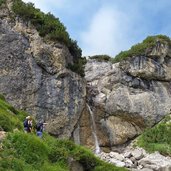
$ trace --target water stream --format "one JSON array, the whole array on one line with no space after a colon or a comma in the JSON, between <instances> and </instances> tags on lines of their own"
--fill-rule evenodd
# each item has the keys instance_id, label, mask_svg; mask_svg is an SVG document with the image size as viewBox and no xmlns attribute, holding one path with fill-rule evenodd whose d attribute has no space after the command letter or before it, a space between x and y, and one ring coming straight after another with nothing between
<instances>
[{"instance_id":1,"label":"water stream","mask_svg":"<svg viewBox=\"0 0 171 171\"><path fill-rule=\"evenodd\" d=\"M94 114L91 109L89 105L87 103L88 110L89 110L92 122L91 129L92 127L92 133L94 138L95 144L95 152L96 154L100 153L100 149L98 140L96 132L96 126L94 118Z\"/></svg>"}]
</instances>

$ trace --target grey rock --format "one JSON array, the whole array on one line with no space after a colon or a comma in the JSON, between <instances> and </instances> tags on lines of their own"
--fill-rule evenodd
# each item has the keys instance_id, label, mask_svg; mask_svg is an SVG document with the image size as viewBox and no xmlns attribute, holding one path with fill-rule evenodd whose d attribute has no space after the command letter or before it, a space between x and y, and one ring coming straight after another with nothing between
<instances>
[{"instance_id":1,"label":"grey rock","mask_svg":"<svg viewBox=\"0 0 171 171\"><path fill-rule=\"evenodd\" d=\"M127 151L123 154L125 158L130 158L132 154L131 153L130 151Z\"/></svg>"},{"instance_id":2,"label":"grey rock","mask_svg":"<svg viewBox=\"0 0 171 171\"><path fill-rule=\"evenodd\" d=\"M155 170L166 169L170 168L171 166L171 158L169 157L162 156L162 155L157 152L155 153L153 153L144 158L139 161L139 164L147 168L150 168Z\"/></svg>"},{"instance_id":3,"label":"grey rock","mask_svg":"<svg viewBox=\"0 0 171 171\"><path fill-rule=\"evenodd\" d=\"M116 152L110 152L109 155L111 158L114 158L118 160L123 161L124 160L124 156L123 155Z\"/></svg>"},{"instance_id":4,"label":"grey rock","mask_svg":"<svg viewBox=\"0 0 171 171\"><path fill-rule=\"evenodd\" d=\"M134 167L134 165L132 161L129 159L127 158L123 161L125 162L125 166L128 168L130 168Z\"/></svg>"},{"instance_id":5,"label":"grey rock","mask_svg":"<svg viewBox=\"0 0 171 171\"><path fill-rule=\"evenodd\" d=\"M7 15L0 18L0 91L12 105L19 109L25 110L35 117L36 120L44 120L48 123L46 129L47 131L56 136L61 137L70 138L85 106L86 86L84 79L69 70L65 69L69 59L72 64L72 58L66 46L58 43L45 43L36 30L29 26L24 22L17 19L12 22L6 10ZM1 16L2 11L0 11Z\"/></svg>"},{"instance_id":6,"label":"grey rock","mask_svg":"<svg viewBox=\"0 0 171 171\"><path fill-rule=\"evenodd\" d=\"M144 169L141 169L141 171L153 171L153 169L146 168L142 168Z\"/></svg>"},{"instance_id":7,"label":"grey rock","mask_svg":"<svg viewBox=\"0 0 171 171\"><path fill-rule=\"evenodd\" d=\"M136 149L131 152L131 153L133 157L136 157L134 158L138 160L142 158L143 158L143 153L140 149Z\"/></svg>"},{"instance_id":8,"label":"grey rock","mask_svg":"<svg viewBox=\"0 0 171 171\"><path fill-rule=\"evenodd\" d=\"M171 95L170 91L171 83L171 73L170 56L165 55L162 62L156 59L149 55L150 56L136 56L128 59L119 63L114 64L102 62L96 62L95 60L91 60L87 62L85 71L86 75L87 82L89 89L89 96L91 100L91 104L93 105L93 109L98 129L97 133L99 137L100 141L100 145L104 147L107 146L111 147L111 146L123 144L133 138L142 133L143 130L147 127L151 127L155 124L159 122L169 111L171 107ZM84 132L79 134L85 134ZM171 53L168 51L169 55Z\"/></svg>"},{"instance_id":9,"label":"grey rock","mask_svg":"<svg viewBox=\"0 0 171 171\"><path fill-rule=\"evenodd\" d=\"M124 167L125 165L125 163L120 161L121 160L119 160L112 158L112 160L111 158L109 162L119 167Z\"/></svg>"}]
</instances>

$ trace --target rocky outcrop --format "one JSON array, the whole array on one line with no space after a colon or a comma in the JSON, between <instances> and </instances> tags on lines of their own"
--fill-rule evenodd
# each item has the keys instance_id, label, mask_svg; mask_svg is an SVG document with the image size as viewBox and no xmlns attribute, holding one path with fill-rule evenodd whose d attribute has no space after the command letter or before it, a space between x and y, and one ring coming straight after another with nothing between
<instances>
[{"instance_id":1,"label":"rocky outcrop","mask_svg":"<svg viewBox=\"0 0 171 171\"><path fill-rule=\"evenodd\" d=\"M5 95L6 99L16 107L25 110L34 116L38 120L46 120L48 123L47 130L52 134L61 137L69 138L80 116L85 105L85 97L86 93L85 86L85 81L78 75L66 69L67 64L72 62L72 57L66 46L58 42L55 43L43 40L39 35L32 25L17 18L13 18L9 8L4 8L0 12L0 92ZM10 2L6 5L10 6Z\"/></svg>"},{"instance_id":2,"label":"rocky outcrop","mask_svg":"<svg viewBox=\"0 0 171 171\"><path fill-rule=\"evenodd\" d=\"M127 167L129 170L134 171L139 171L137 170L146 171L167 171L171 170L171 159L170 157L166 157L162 155L157 152L149 154L144 149L140 148L126 148L124 152L120 153L114 152L106 153L102 152L96 156L105 161L113 164L120 167Z\"/></svg>"},{"instance_id":3,"label":"rocky outcrop","mask_svg":"<svg viewBox=\"0 0 171 171\"><path fill-rule=\"evenodd\" d=\"M90 104L93 111L97 129L97 135L100 147L108 147L111 149L115 146L119 147L119 145L124 144L138 135L147 127L150 127L157 123L168 113L171 106L171 56L170 52L171 50L167 42L161 42L157 41L155 46L147 51L145 56L135 56L122 61L122 62L113 64L109 62L98 62L94 60L89 60L85 68L88 96L88 103ZM87 128L80 120L80 126L82 129L80 134L87 137L85 142L83 138L81 139L83 145L88 143L92 137L88 137L87 130L91 130L91 127ZM89 122L84 119L87 124Z\"/></svg>"}]
</instances>

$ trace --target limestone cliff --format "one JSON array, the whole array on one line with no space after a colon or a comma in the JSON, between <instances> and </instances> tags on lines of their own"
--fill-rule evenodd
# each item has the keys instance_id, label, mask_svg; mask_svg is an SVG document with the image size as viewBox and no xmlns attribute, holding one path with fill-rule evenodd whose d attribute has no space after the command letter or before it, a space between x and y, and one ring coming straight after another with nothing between
<instances>
[{"instance_id":1,"label":"limestone cliff","mask_svg":"<svg viewBox=\"0 0 171 171\"><path fill-rule=\"evenodd\" d=\"M85 88L85 81L79 76L66 68L67 62L72 63L72 57L67 47L63 44L56 42L45 41L40 37L38 33L30 23L22 20L18 17L13 16L10 10L11 3L9 2L5 8L1 8L0 13L0 92L5 95L6 99L16 107L27 111L38 120L46 120L48 123L47 130L52 134L61 137L69 138L70 137L76 123L80 116L85 105L85 97L86 93Z\"/></svg>"},{"instance_id":2,"label":"limestone cliff","mask_svg":"<svg viewBox=\"0 0 171 171\"><path fill-rule=\"evenodd\" d=\"M170 52L171 50L167 42L158 41L154 47L149 50L144 56L134 56L122 61L118 63L102 62L98 62L95 60L89 60L85 69L87 83L88 97L88 102L93 110L97 129L97 136L101 147L111 147L125 143L137 136L146 128L152 126L158 122L168 113L171 106L171 56ZM80 121L79 127L81 136L80 139L81 143L93 146L93 137L91 133L91 123L88 112L86 109Z\"/></svg>"}]
</instances>

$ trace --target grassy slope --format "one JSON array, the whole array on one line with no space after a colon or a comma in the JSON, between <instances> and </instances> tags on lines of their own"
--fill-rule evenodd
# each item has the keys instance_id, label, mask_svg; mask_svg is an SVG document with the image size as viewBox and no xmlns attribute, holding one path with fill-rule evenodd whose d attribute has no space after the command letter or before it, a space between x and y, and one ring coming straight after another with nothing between
<instances>
[{"instance_id":1,"label":"grassy slope","mask_svg":"<svg viewBox=\"0 0 171 171\"><path fill-rule=\"evenodd\" d=\"M166 116L161 122L155 126L153 128L149 129L142 134L138 139L137 144L138 146L142 147L149 152L159 151L160 153L164 155L168 155L171 156L171 116Z\"/></svg>"},{"instance_id":2,"label":"grassy slope","mask_svg":"<svg viewBox=\"0 0 171 171\"><path fill-rule=\"evenodd\" d=\"M30 134L25 134L22 130L22 122L26 114L22 112L15 109L10 105L0 96L0 124L1 128L9 132L5 140L3 141L2 148L0 148L0 170L7 171L57 171L55 170L62 171L69 171L68 159L71 158L83 165L86 171L124 171L127 169L121 168L115 167L115 166L104 162L95 157L93 153L89 150L81 146L76 145L72 142L68 140L61 140L54 138L49 135L45 133L43 139L38 138L34 133ZM18 131L12 131L16 128L18 128Z\"/></svg>"}]
</instances>

